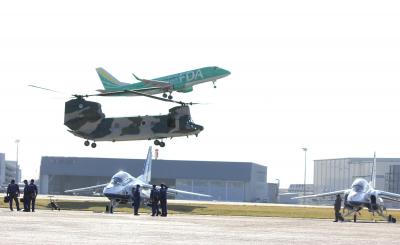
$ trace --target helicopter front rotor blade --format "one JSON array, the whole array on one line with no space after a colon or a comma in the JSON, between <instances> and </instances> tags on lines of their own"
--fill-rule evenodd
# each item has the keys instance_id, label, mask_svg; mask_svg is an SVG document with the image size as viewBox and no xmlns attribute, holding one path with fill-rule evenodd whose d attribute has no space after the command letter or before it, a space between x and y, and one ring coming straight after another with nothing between
<instances>
[{"instance_id":1,"label":"helicopter front rotor blade","mask_svg":"<svg viewBox=\"0 0 400 245\"><path fill-rule=\"evenodd\" d=\"M40 89L49 91L62 94L64 93L58 91L42 87L34 85L30 85L32 84L28 85L29 86Z\"/></svg>"}]
</instances>

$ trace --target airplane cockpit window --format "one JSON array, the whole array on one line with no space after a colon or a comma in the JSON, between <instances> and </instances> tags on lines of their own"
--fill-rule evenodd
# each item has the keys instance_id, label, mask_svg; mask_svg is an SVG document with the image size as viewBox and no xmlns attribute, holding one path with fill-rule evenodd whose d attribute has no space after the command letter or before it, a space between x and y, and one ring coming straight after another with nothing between
<instances>
[{"instance_id":1,"label":"airplane cockpit window","mask_svg":"<svg viewBox=\"0 0 400 245\"><path fill-rule=\"evenodd\" d=\"M111 183L114 184L121 184L123 181L123 179L119 177L115 176L114 178L113 176Z\"/></svg>"},{"instance_id":2,"label":"airplane cockpit window","mask_svg":"<svg viewBox=\"0 0 400 245\"><path fill-rule=\"evenodd\" d=\"M127 179L129 183L129 175L126 173L121 171L121 172L118 173L113 176L111 182L113 184L124 185L127 183Z\"/></svg>"},{"instance_id":3,"label":"airplane cockpit window","mask_svg":"<svg viewBox=\"0 0 400 245\"><path fill-rule=\"evenodd\" d=\"M356 192L363 192L367 191L369 186L367 181L363 179L357 179L353 182L352 186L352 190Z\"/></svg>"}]
</instances>

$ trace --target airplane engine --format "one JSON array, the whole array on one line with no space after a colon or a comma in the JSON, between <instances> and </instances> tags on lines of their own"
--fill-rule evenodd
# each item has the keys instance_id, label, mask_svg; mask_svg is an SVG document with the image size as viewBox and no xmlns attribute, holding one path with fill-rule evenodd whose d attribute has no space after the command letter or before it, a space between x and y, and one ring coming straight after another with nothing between
<instances>
[{"instance_id":1,"label":"airplane engine","mask_svg":"<svg viewBox=\"0 0 400 245\"><path fill-rule=\"evenodd\" d=\"M64 125L65 125L72 130L78 130L86 124L89 123L94 123L101 120L105 118L105 116L101 109L101 104L97 103L98 102L87 101L81 98L76 98L78 99L73 99L66 102L65 104Z\"/></svg>"}]
</instances>

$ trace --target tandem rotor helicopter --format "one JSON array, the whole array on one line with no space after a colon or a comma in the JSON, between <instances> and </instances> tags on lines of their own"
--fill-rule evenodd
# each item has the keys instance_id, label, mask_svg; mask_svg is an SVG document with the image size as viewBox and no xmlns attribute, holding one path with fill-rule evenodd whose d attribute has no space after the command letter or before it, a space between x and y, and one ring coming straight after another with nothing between
<instances>
[{"instance_id":1,"label":"tandem rotor helicopter","mask_svg":"<svg viewBox=\"0 0 400 245\"><path fill-rule=\"evenodd\" d=\"M154 140L154 144L163 147L165 146L164 139L169 138L194 135L197 136L204 128L203 126L196 124L192 121L189 106L198 103L188 103L157 97L143 92L151 88L129 90L87 95L73 95L74 98L65 102L64 125L70 129L69 132L78 137L85 139L84 145L94 148L97 146L96 142L103 141L109 141L113 142L118 141ZM130 93L136 95L143 96L167 102L176 103L180 105L170 108L168 114L153 116L139 116L127 117L107 118L101 109L101 103L91 101L84 99L93 96L113 96ZM54 92L59 92L57 91L33 85L29 86Z\"/></svg>"}]
</instances>

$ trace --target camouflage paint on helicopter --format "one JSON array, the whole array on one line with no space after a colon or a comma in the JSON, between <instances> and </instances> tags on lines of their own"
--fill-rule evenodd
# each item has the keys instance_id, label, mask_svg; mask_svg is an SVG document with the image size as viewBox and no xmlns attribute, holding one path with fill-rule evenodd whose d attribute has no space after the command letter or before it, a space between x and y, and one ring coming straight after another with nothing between
<instances>
[{"instance_id":1,"label":"camouflage paint on helicopter","mask_svg":"<svg viewBox=\"0 0 400 245\"><path fill-rule=\"evenodd\" d=\"M203 127L192 122L190 114L189 106L185 105L177 106L170 109L168 114L165 115L153 116L122 117L118 118L106 118L101 109L101 105L96 102L88 101L82 98L78 98L65 102L65 109L64 125L71 129L68 131L79 137L86 139L85 145L90 145L88 140L99 141L114 141L147 140L156 139L154 143L162 147L166 144L158 139L177 137L181 136L198 135L203 129ZM97 147L93 141L92 147Z\"/></svg>"}]
</instances>

